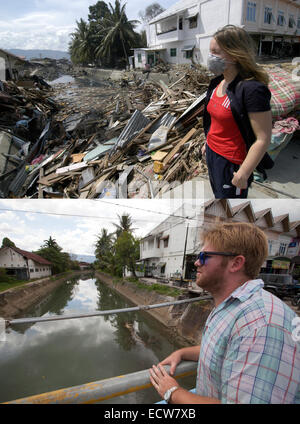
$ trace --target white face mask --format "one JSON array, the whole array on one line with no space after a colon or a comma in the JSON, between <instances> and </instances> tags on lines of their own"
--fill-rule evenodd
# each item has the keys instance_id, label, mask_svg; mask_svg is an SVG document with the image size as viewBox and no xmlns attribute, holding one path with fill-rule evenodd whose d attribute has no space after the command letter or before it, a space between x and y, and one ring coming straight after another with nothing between
<instances>
[{"instance_id":1,"label":"white face mask","mask_svg":"<svg viewBox=\"0 0 300 424\"><path fill-rule=\"evenodd\" d=\"M236 64L233 62L231 62L224 59L219 56L214 55L210 53L208 55L207 66L208 70L213 73L216 75L214 76L219 76L222 74L223 74L227 64Z\"/></svg>"},{"instance_id":2,"label":"white face mask","mask_svg":"<svg viewBox=\"0 0 300 424\"><path fill-rule=\"evenodd\" d=\"M208 70L217 76L221 75L224 71L226 66L226 60L218 56L212 55L214 54L209 53L208 55L207 66Z\"/></svg>"}]
</instances>

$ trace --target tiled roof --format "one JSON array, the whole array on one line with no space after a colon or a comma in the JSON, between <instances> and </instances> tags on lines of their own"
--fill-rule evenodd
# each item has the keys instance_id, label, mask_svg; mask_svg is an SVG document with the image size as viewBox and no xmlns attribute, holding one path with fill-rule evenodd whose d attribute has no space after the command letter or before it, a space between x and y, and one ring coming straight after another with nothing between
<instances>
[{"instance_id":1,"label":"tiled roof","mask_svg":"<svg viewBox=\"0 0 300 424\"><path fill-rule=\"evenodd\" d=\"M25 251L16 247L11 247L11 249L12 249L23 256L36 262L41 264L48 265L53 265L49 261L34 253Z\"/></svg>"}]
</instances>

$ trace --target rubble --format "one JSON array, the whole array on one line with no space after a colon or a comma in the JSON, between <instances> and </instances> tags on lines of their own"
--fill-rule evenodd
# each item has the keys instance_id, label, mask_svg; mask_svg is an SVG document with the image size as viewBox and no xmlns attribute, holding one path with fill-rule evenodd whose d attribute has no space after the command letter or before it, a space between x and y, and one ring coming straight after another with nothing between
<instances>
[{"instance_id":1,"label":"rubble","mask_svg":"<svg viewBox=\"0 0 300 424\"><path fill-rule=\"evenodd\" d=\"M205 140L202 122L204 102L210 77L202 67L195 66L177 70L177 79L168 85L161 80L155 81L140 73L125 73L121 82L96 83L84 77L76 78L76 84L61 84L51 87L41 78L26 84L4 83L0 96L0 197L21 198L152 198L157 197L176 185L192 179L200 174L207 174L206 163L202 160L201 149Z\"/></svg>"}]
</instances>

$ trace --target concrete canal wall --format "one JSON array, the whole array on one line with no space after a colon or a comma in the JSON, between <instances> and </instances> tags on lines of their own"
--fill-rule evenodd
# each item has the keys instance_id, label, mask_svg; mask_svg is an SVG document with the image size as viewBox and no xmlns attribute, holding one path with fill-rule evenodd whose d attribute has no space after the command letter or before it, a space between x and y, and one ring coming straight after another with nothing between
<instances>
[{"instance_id":1,"label":"concrete canal wall","mask_svg":"<svg viewBox=\"0 0 300 424\"><path fill-rule=\"evenodd\" d=\"M176 305L145 311L169 329L180 341L184 341L193 344L199 344L201 340L202 332L207 318L213 307L212 301L206 300L188 304ZM147 305L170 302L177 300L182 300L183 296L176 298L159 294L153 291L144 290L139 288L133 283L126 281L115 283L112 277L100 272L96 272L97 277L111 288L125 297L137 306Z\"/></svg>"},{"instance_id":2,"label":"concrete canal wall","mask_svg":"<svg viewBox=\"0 0 300 424\"><path fill-rule=\"evenodd\" d=\"M46 296L63 283L71 278L87 272L89 271L77 271L71 273L58 275L37 280L31 283L29 283L23 286L12 288L0 293L0 317L6 319L18 317L27 309L40 301Z\"/></svg>"}]
</instances>

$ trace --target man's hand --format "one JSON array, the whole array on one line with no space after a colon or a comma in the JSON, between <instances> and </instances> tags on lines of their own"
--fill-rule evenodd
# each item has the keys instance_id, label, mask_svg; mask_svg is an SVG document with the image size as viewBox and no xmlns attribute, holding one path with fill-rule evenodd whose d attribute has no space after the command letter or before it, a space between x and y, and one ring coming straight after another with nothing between
<instances>
[{"instance_id":1,"label":"man's hand","mask_svg":"<svg viewBox=\"0 0 300 424\"><path fill-rule=\"evenodd\" d=\"M164 368L160 363L157 368L157 366L153 365L153 367L149 370L150 372L150 380L152 384L162 398L163 398L166 391L172 387L177 386L179 387L179 385L175 379L169 376L165 369Z\"/></svg>"},{"instance_id":2,"label":"man's hand","mask_svg":"<svg viewBox=\"0 0 300 424\"><path fill-rule=\"evenodd\" d=\"M173 376L177 366L182 360L182 356L180 352L181 351L176 351L174 352L161 362L160 363L159 365L170 365L170 375Z\"/></svg>"}]
</instances>

